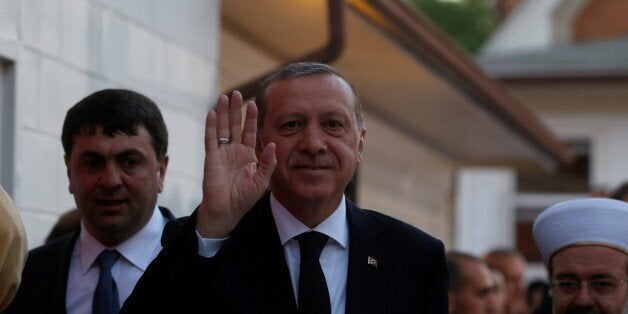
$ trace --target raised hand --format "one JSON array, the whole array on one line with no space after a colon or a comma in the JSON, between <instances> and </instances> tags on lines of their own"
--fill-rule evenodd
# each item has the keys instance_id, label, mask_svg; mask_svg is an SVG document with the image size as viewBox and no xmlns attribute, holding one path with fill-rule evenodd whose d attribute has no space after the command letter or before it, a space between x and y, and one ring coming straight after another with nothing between
<instances>
[{"instance_id":1,"label":"raised hand","mask_svg":"<svg viewBox=\"0 0 628 314\"><path fill-rule=\"evenodd\" d=\"M243 101L242 96L238 91L234 91L230 99L225 95L221 95L218 99L216 110L211 110L207 113L205 128L205 156L203 182L203 198L199 209L196 230L205 238L223 238L227 236L245 214L263 194L267 190L272 173L276 164L275 151L275 144L271 143L266 146L261 154L258 163L255 152L257 125L257 107L253 101L247 102L244 124L242 124L242 113ZM230 143L223 143L226 139L230 139Z\"/></svg>"}]
</instances>

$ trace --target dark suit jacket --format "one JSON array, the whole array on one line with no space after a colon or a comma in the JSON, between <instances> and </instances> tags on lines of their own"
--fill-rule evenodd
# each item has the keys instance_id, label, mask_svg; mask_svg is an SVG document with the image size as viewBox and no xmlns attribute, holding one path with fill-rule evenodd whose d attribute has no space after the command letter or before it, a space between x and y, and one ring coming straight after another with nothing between
<instances>
[{"instance_id":1,"label":"dark suit jacket","mask_svg":"<svg viewBox=\"0 0 628 314\"><path fill-rule=\"evenodd\" d=\"M5 313L26 313L30 314L45 313L66 313L66 292L70 261L74 246L78 238L81 229L78 230L30 251L22 275L22 281L15 298ZM159 207L163 216L170 220L175 219L172 214L166 207Z\"/></svg>"},{"instance_id":2,"label":"dark suit jacket","mask_svg":"<svg viewBox=\"0 0 628 314\"><path fill-rule=\"evenodd\" d=\"M233 231L214 258L203 258L197 254L198 246L195 228L196 212L188 219L179 219L172 222L165 228L182 228L172 241L150 265L123 307L122 313L193 313L197 312L214 313L297 313L296 303L286 262L269 205L269 196L266 195L247 213ZM443 243L409 225L379 213L361 209L347 201L349 229L349 259L346 298L346 313L447 313L447 274ZM370 257L377 261L377 266L368 263Z\"/></svg>"}]
</instances>

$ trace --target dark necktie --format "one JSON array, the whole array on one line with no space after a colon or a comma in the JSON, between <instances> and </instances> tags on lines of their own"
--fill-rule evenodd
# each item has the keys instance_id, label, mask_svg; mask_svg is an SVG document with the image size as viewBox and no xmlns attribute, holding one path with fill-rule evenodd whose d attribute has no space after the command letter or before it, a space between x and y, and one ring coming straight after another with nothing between
<instances>
[{"instance_id":1,"label":"dark necktie","mask_svg":"<svg viewBox=\"0 0 628 314\"><path fill-rule=\"evenodd\" d=\"M312 231L300 235L295 238L299 241L301 259L300 264L299 286L298 297L298 312L302 314L327 314L331 313L329 293L324 274L320 265L319 258L323 248L329 237L318 232Z\"/></svg>"},{"instance_id":2,"label":"dark necktie","mask_svg":"<svg viewBox=\"0 0 628 314\"><path fill-rule=\"evenodd\" d=\"M93 301L92 308L93 314L115 314L119 313L120 306L119 303L119 297L116 283L111 274L111 268L120 255L116 250L103 250L97 258L96 262L100 267L100 275L93 297Z\"/></svg>"}]
</instances>

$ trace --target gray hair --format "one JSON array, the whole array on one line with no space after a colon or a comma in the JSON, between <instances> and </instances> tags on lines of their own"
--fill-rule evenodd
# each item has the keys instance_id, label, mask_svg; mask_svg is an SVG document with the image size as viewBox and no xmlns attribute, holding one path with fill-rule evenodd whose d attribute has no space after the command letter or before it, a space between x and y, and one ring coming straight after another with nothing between
<instances>
[{"instance_id":1,"label":"gray hair","mask_svg":"<svg viewBox=\"0 0 628 314\"><path fill-rule=\"evenodd\" d=\"M342 79L348 84L352 91L354 100L354 109L357 123L359 128L364 128L364 122L362 105L356 90L340 72L340 71L330 65L314 62L301 62L290 64L276 71L266 78L259 86L256 96L256 102L258 110L258 131L261 131L265 115L267 103L266 102L266 92L270 84L276 81L284 80L302 76L318 74L325 74L334 75Z\"/></svg>"}]
</instances>

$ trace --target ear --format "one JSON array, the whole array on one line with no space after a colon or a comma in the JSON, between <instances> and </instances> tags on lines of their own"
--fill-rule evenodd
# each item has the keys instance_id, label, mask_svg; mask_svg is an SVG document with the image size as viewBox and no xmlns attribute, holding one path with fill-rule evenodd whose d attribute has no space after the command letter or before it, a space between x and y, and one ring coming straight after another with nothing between
<instances>
[{"instance_id":1,"label":"ear","mask_svg":"<svg viewBox=\"0 0 628 314\"><path fill-rule=\"evenodd\" d=\"M163 189L165 177L166 172L169 160L169 156L164 156L166 157L163 157L158 166L159 186L158 192L161 193Z\"/></svg>"},{"instance_id":2,"label":"ear","mask_svg":"<svg viewBox=\"0 0 628 314\"><path fill-rule=\"evenodd\" d=\"M358 164L361 163L363 154L364 143L366 131L366 128L362 128L359 135L358 140L358 158L357 162Z\"/></svg>"},{"instance_id":3,"label":"ear","mask_svg":"<svg viewBox=\"0 0 628 314\"><path fill-rule=\"evenodd\" d=\"M70 160L71 156L67 154L64 155L64 160L66 167L66 173L68 178L69 184L68 188L70 193L73 194L73 189L71 177L71 171Z\"/></svg>"}]
</instances>

